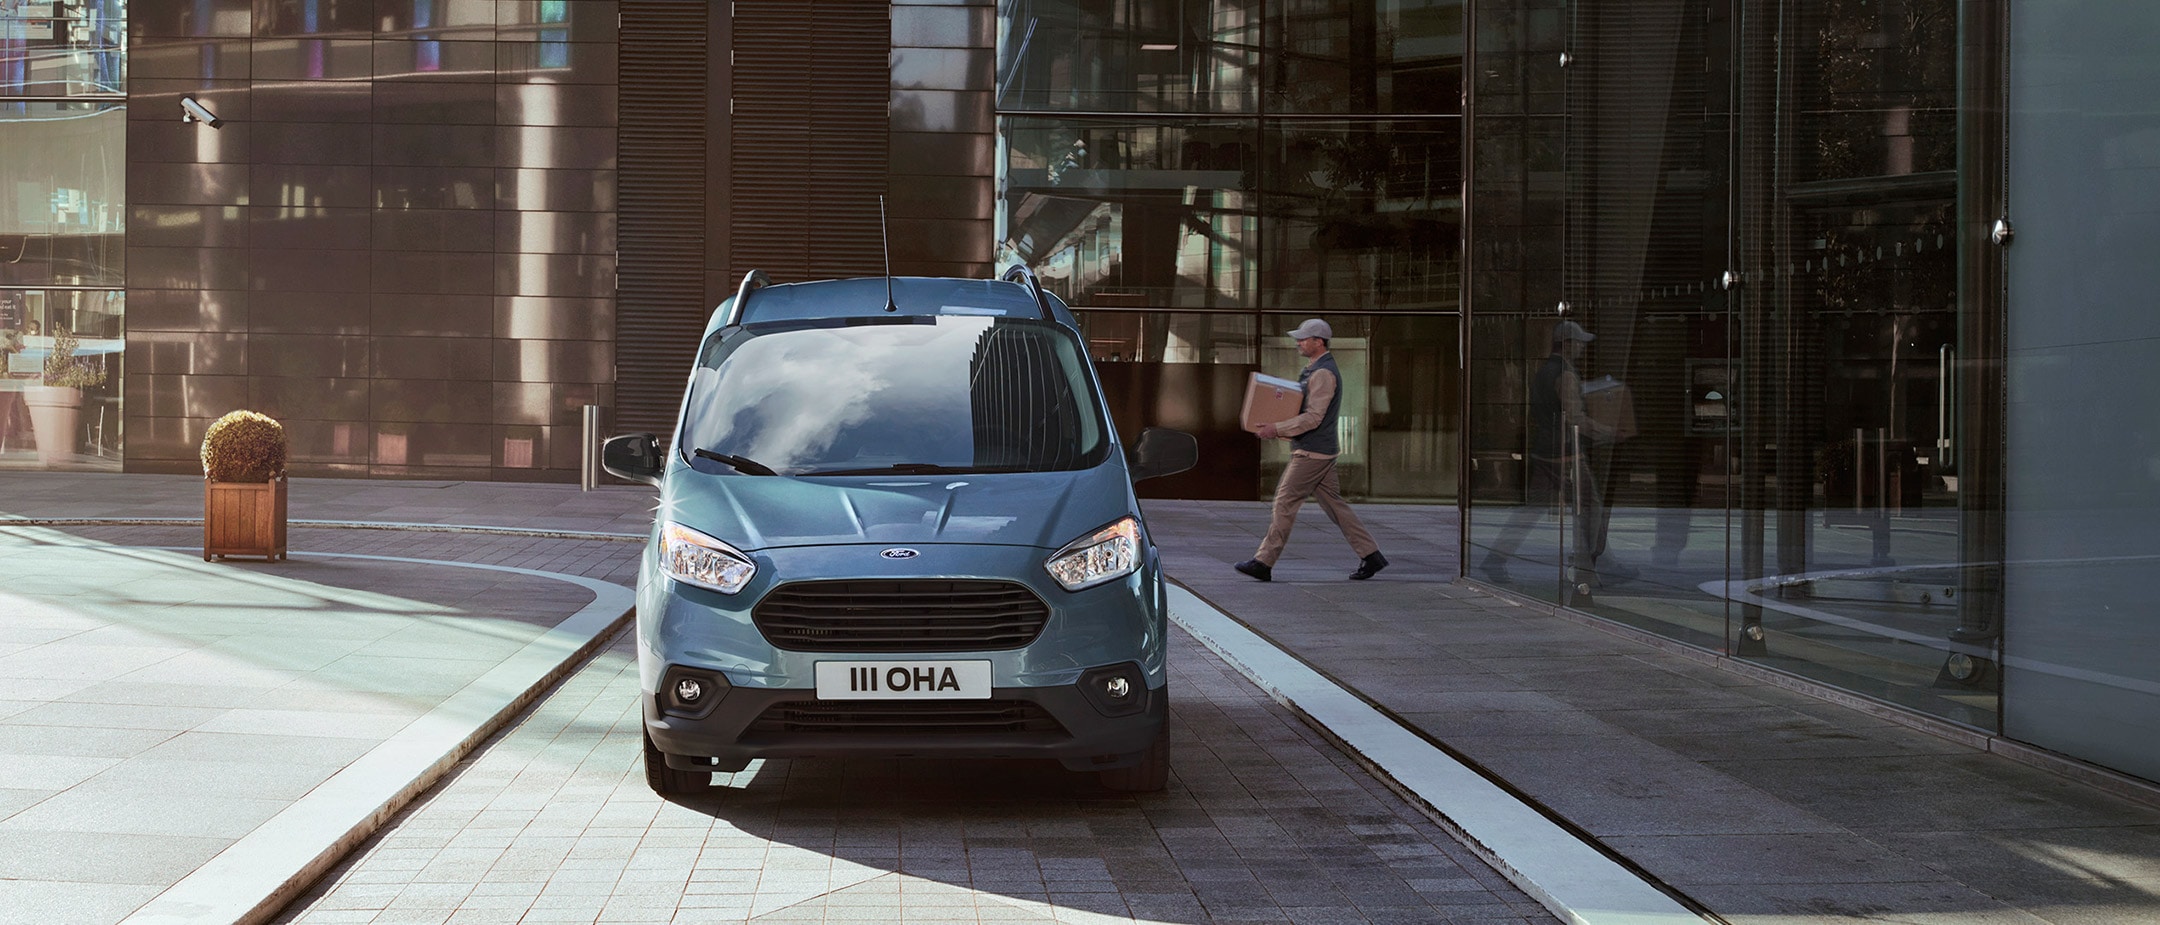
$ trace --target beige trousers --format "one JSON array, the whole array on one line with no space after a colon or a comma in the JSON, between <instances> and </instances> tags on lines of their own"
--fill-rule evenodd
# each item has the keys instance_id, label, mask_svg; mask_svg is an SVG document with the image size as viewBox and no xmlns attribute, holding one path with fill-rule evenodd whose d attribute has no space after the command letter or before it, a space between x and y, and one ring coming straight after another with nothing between
<instances>
[{"instance_id":1,"label":"beige trousers","mask_svg":"<svg viewBox=\"0 0 2160 925\"><path fill-rule=\"evenodd\" d=\"M1279 559L1294 525L1298 511L1308 495L1314 496L1325 514L1335 523L1360 559L1378 550L1377 544L1341 495L1337 475L1336 459L1293 454L1277 486L1269 529L1254 557L1258 561L1272 568Z\"/></svg>"}]
</instances>

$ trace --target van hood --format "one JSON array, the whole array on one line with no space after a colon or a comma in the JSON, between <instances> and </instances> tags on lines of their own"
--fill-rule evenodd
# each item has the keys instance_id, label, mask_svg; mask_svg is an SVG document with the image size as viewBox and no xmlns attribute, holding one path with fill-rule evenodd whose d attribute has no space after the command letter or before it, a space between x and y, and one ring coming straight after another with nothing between
<instances>
[{"instance_id":1,"label":"van hood","mask_svg":"<svg viewBox=\"0 0 2160 925\"><path fill-rule=\"evenodd\" d=\"M777 547L849 544L988 544L1054 549L1134 511L1125 470L1115 459L1089 470L1040 473L989 473L923 476L784 477L701 473L682 466L669 473L661 516L734 544L746 552Z\"/></svg>"}]
</instances>

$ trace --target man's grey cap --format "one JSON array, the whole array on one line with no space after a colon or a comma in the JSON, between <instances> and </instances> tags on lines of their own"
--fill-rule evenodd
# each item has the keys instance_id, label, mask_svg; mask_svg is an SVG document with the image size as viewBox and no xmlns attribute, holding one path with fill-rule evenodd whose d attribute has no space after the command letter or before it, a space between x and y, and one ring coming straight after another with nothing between
<instances>
[{"instance_id":1,"label":"man's grey cap","mask_svg":"<svg viewBox=\"0 0 2160 925\"><path fill-rule=\"evenodd\" d=\"M1595 340L1595 336L1573 321L1564 319L1556 323L1552 331L1551 340L1555 343L1574 341L1588 343Z\"/></svg>"},{"instance_id":2,"label":"man's grey cap","mask_svg":"<svg viewBox=\"0 0 2160 925\"><path fill-rule=\"evenodd\" d=\"M1332 330L1330 325L1323 320L1315 318L1304 321L1288 334L1292 339L1319 338L1325 340L1332 340Z\"/></svg>"}]
</instances>

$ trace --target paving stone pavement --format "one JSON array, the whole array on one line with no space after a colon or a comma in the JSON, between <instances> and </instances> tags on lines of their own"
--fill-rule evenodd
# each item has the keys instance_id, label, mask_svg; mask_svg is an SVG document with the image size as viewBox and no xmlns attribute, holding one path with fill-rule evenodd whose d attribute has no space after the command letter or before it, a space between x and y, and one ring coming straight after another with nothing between
<instances>
[{"instance_id":1,"label":"paving stone pavement","mask_svg":"<svg viewBox=\"0 0 2160 925\"><path fill-rule=\"evenodd\" d=\"M1164 798L1107 795L1059 770L893 762L771 762L704 800L672 805L650 796L637 772L633 683L621 648L600 657L460 773L288 916L316 921L862 920L952 908L955 921L1545 921L1550 919L1304 725L1181 634L1176 651L1176 789ZM1680 649L1457 583L1453 509L1402 505L1358 506L1394 564L1371 582L1344 581L1355 560L1323 518L1309 513L1268 585L1249 581L1227 567L1250 554L1267 519L1264 503L1148 501L1149 520L1173 578L1419 730L1486 769L1734 925L1878 922L2089 925L2160 921L2160 809L2152 802L1992 754L1984 734L1943 732L1852 700L1814 695L1772 677L1717 667L1701 652ZM629 583L636 545L562 533L644 534L650 493L546 486L296 480L294 518L454 520L555 536L296 529L296 545L521 565ZM100 779L69 762L111 755L50 752L0 763L0 865L74 863L65 854L105 853L67 876L145 891L133 871L181 866L211 846L181 837L98 838L47 847L12 837L24 790L65 791ZM200 482L182 477L0 474L0 516L194 517L200 512ZM66 527L73 539L183 548L200 540L188 526ZM21 740L19 716L50 704L21 694L66 678L24 677L0 691L0 751ZM0 872L0 920L55 921L49 897ZM52 576L9 559L0 594L24 595ZM37 663L37 641L0 636L0 666ZM457 605L417 573L395 573L430 607ZM57 727L85 741L143 735L71 721ZM139 591L115 581L97 593L140 607ZM221 566L219 575L291 574L280 566ZM0 635L29 624L0 619Z\"/></svg>"},{"instance_id":2,"label":"paving stone pavement","mask_svg":"<svg viewBox=\"0 0 2160 925\"><path fill-rule=\"evenodd\" d=\"M1176 788L1166 796L1114 795L1052 763L772 762L735 776L736 787L684 806L663 802L646 789L639 766L634 662L625 640L593 661L359 853L286 916L311 921L826 921L879 917L909 921L1553 922L1549 914L1305 725L1181 633L1176 644ZM294 527L292 563L189 563L197 527L148 523L6 528L51 544L98 545L136 571L168 569L286 589L298 579L326 589L368 576L389 587L366 602L436 620L492 601L532 608L536 627L560 594L507 578L472 588L423 568L325 557L326 552L476 562L633 583L637 544L574 534L643 534L651 498L635 490L584 494L556 487L297 480L293 488L295 520L444 521L572 535L534 536ZM112 921L221 849L248 824L230 816L219 833L193 841L134 832L74 833L65 841L13 838L1 854L0 921ZM182 477L0 476L0 518L189 518L199 514L199 481ZM165 609L227 613L248 596L202 580L161 584L177 598ZM20 767L57 767L58 727L33 723ZM346 758L336 755L305 767L286 792L299 793ZM8 582L7 592L64 594L82 608L81 587ZM160 730L131 747L153 751L194 730ZM240 774L223 783L262 797L262 776ZM135 800L155 802L166 796L147 780L132 779ZM223 665L202 679L205 696L235 679ZM34 869L44 854L76 858L70 870ZM217 639L278 633L253 622ZM62 789L31 796L30 806L68 796ZM253 748L256 758L285 759L278 749ZM136 595L121 610L139 612L147 600Z\"/></svg>"},{"instance_id":3,"label":"paving stone pavement","mask_svg":"<svg viewBox=\"0 0 2160 925\"><path fill-rule=\"evenodd\" d=\"M482 680L526 661L549 629L598 603L593 590L509 567L621 580L635 571L636 543L507 537L296 528L289 562L201 561L199 528L159 526L14 527L0 521L0 557L8 575L0 585L0 923L117 922L275 821L309 817L294 810L343 772L395 742L415 741L413 729L447 704L485 703L473 693ZM500 566L494 569L356 557L369 555ZM629 594L622 592L601 626L627 610Z\"/></svg>"},{"instance_id":4,"label":"paving stone pavement","mask_svg":"<svg viewBox=\"0 0 2160 925\"><path fill-rule=\"evenodd\" d=\"M765 761L724 779L708 796L672 803L653 795L642 779L634 653L623 641L598 657L286 912L284 922L759 922L1046 923L1050 922L1543 923L1557 921L1354 762L1180 631L1172 639L1173 784L1167 794L1114 794L1052 762L892 760Z\"/></svg>"},{"instance_id":5,"label":"paving stone pavement","mask_svg":"<svg viewBox=\"0 0 2160 925\"><path fill-rule=\"evenodd\" d=\"M1393 565L1367 582L1344 581L1356 558L1326 519L1307 511L1270 583L1254 582L1229 567L1250 555L1268 524L1267 504L1151 500L1147 516L1174 579L1317 668L1565 818L1597 841L1734 925L1824 925L1861 922L2033 925L2160 922L2160 807L1988 752L1978 732L1910 724L1885 708L1825 699L1760 675L1712 665L1708 653L1649 642L1588 618L1567 616L1457 583L1457 514L1449 507L1357 506Z\"/></svg>"}]
</instances>

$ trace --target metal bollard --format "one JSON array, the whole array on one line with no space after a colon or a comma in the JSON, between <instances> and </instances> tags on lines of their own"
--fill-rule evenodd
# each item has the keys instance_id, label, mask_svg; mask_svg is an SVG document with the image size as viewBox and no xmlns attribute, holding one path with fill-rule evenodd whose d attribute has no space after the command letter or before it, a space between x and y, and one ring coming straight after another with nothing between
<instances>
[{"instance_id":1,"label":"metal bollard","mask_svg":"<svg viewBox=\"0 0 2160 925\"><path fill-rule=\"evenodd\" d=\"M585 404L582 409L581 471L580 481L581 490L589 491L597 487L600 471L600 406L593 404Z\"/></svg>"}]
</instances>

